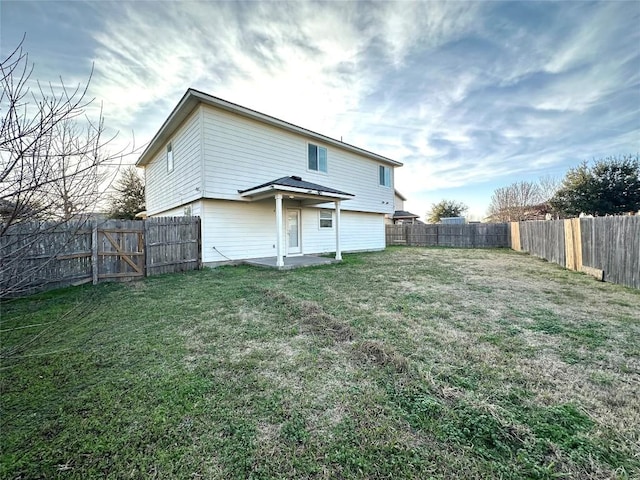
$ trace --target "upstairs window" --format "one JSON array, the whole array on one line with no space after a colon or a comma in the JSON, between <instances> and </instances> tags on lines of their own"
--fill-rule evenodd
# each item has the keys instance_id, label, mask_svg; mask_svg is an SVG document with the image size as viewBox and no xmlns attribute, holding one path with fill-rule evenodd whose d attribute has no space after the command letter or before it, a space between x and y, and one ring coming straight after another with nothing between
<instances>
[{"instance_id":1,"label":"upstairs window","mask_svg":"<svg viewBox=\"0 0 640 480\"><path fill-rule=\"evenodd\" d=\"M308 169L310 170L322 172L327 173L327 149L313 144L308 144Z\"/></svg>"},{"instance_id":2,"label":"upstairs window","mask_svg":"<svg viewBox=\"0 0 640 480\"><path fill-rule=\"evenodd\" d=\"M380 165L379 168L379 183L381 186L390 187L391 185L391 169L388 167Z\"/></svg>"},{"instance_id":3,"label":"upstairs window","mask_svg":"<svg viewBox=\"0 0 640 480\"><path fill-rule=\"evenodd\" d=\"M322 228L333 228L333 212L330 210L320 210L319 215L319 227Z\"/></svg>"},{"instance_id":4,"label":"upstairs window","mask_svg":"<svg viewBox=\"0 0 640 480\"><path fill-rule=\"evenodd\" d=\"M173 170L174 166L174 161L172 147L172 143L168 143L167 148L167 171L170 172Z\"/></svg>"}]
</instances>

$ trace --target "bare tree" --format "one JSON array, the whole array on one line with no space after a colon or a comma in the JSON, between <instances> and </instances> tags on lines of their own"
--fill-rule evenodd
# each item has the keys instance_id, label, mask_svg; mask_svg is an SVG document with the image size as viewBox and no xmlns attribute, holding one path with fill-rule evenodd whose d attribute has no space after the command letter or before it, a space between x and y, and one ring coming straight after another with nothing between
<instances>
[{"instance_id":1,"label":"bare tree","mask_svg":"<svg viewBox=\"0 0 640 480\"><path fill-rule=\"evenodd\" d=\"M540 188L536 183L530 182L523 181L514 183L507 187L499 188L495 190L490 202L488 214L491 221L498 222L505 222L526 220L529 215L530 210L541 202Z\"/></svg>"},{"instance_id":2,"label":"bare tree","mask_svg":"<svg viewBox=\"0 0 640 480\"><path fill-rule=\"evenodd\" d=\"M552 199L559 189L561 185L561 180L551 175L544 175L538 179L538 185L540 200L545 203L548 203Z\"/></svg>"},{"instance_id":3,"label":"bare tree","mask_svg":"<svg viewBox=\"0 0 640 480\"><path fill-rule=\"evenodd\" d=\"M50 173L53 180L50 184L50 188L45 189L50 210L49 214L64 220L69 220L87 212L94 210L98 201L103 195L105 182L114 171L106 164L110 157L104 154L100 141L104 128L101 115L98 125L89 124L84 130L77 121L65 119L55 126L52 133L48 152Z\"/></svg>"},{"instance_id":4,"label":"bare tree","mask_svg":"<svg viewBox=\"0 0 640 480\"><path fill-rule=\"evenodd\" d=\"M106 148L116 136L105 139L105 129L101 109L96 120L92 121L86 113L93 100L86 97L91 74L86 85L68 89L60 79L61 87L55 88L50 84L46 89L37 81L37 88L30 88L33 67L29 65L27 53L23 52L21 43L0 65L0 80L2 84L0 104L2 114L0 130L0 247L2 255L0 285L0 297L20 292L35 277L35 268L44 268L42 263L33 264L27 261L33 254L34 246L42 243L43 235L73 220L75 226L93 211L108 185L108 173L118 171L111 166L117 163L123 152L112 155L107 154ZM19 236L19 243L11 232L24 223L29 222L28 234Z\"/></svg>"}]
</instances>

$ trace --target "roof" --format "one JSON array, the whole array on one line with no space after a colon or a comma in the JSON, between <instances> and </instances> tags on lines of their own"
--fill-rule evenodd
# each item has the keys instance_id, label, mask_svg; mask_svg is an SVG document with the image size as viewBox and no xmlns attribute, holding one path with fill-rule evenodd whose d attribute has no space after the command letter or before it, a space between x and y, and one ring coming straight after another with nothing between
<instances>
[{"instance_id":1,"label":"roof","mask_svg":"<svg viewBox=\"0 0 640 480\"><path fill-rule=\"evenodd\" d=\"M418 218L419 216L407 211L398 210L394 212L393 217L394 219L401 218Z\"/></svg>"},{"instance_id":2,"label":"roof","mask_svg":"<svg viewBox=\"0 0 640 480\"><path fill-rule=\"evenodd\" d=\"M159 149L167 143L174 132L199 104L204 104L228 111L257 121L308 137L345 150L364 156L368 158L395 166L402 166L402 163L335 139L323 135L293 124L222 99L191 88L189 88L155 135L137 161L136 166L143 166L149 163Z\"/></svg>"},{"instance_id":3,"label":"roof","mask_svg":"<svg viewBox=\"0 0 640 480\"><path fill-rule=\"evenodd\" d=\"M301 177L293 176L287 176L243 190L239 190L238 193L248 196L270 190L279 190L292 191L317 195L330 196L334 196L339 198L352 197L355 195L328 187L305 181ZM285 187L280 189L275 187Z\"/></svg>"},{"instance_id":4,"label":"roof","mask_svg":"<svg viewBox=\"0 0 640 480\"><path fill-rule=\"evenodd\" d=\"M399 197L402 201L406 201L408 199L402 195L397 189L394 189L394 191L395 195Z\"/></svg>"}]
</instances>

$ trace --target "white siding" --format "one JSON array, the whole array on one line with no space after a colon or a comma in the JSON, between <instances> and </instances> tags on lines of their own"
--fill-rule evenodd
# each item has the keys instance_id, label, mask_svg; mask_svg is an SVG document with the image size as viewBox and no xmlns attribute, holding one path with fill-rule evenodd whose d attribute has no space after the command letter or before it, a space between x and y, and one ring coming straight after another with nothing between
<instances>
[{"instance_id":1,"label":"white siding","mask_svg":"<svg viewBox=\"0 0 640 480\"><path fill-rule=\"evenodd\" d=\"M202 256L203 262L219 262L223 261L275 256L276 252L275 245L276 238L275 227L275 202L260 202L250 203L229 201L203 200L202 227Z\"/></svg>"},{"instance_id":2,"label":"white siding","mask_svg":"<svg viewBox=\"0 0 640 480\"><path fill-rule=\"evenodd\" d=\"M343 203L343 209L363 212L392 213L394 204L393 167L391 187L379 186L379 168L380 163L362 156L312 140L310 142L327 148L328 173L307 170L307 149L308 141L305 136L284 131L244 117L208 106L200 106L203 110L204 188L204 197L233 200L243 200L237 192L284 176L297 175L308 181L354 194L355 198Z\"/></svg>"},{"instance_id":3,"label":"white siding","mask_svg":"<svg viewBox=\"0 0 640 480\"><path fill-rule=\"evenodd\" d=\"M276 255L275 200L248 203L216 200L202 200L202 254L203 262L219 262L264 257L272 257ZM342 211L341 220L341 246L343 251L379 250L385 248L384 224L383 215L377 214L346 211ZM301 221L302 225L301 240L303 254L321 253L335 251L335 222L333 229L319 229L318 208L302 208L296 203L285 203L283 207L301 208Z\"/></svg>"},{"instance_id":4,"label":"white siding","mask_svg":"<svg viewBox=\"0 0 640 480\"><path fill-rule=\"evenodd\" d=\"M302 211L302 244L304 253L318 253L335 251L335 213L332 209L333 217L333 228L319 228L319 213L320 209L316 208L307 208ZM344 224L346 211L342 211L341 218L342 221L341 226L341 249L345 250L344 242Z\"/></svg>"},{"instance_id":5,"label":"white siding","mask_svg":"<svg viewBox=\"0 0 640 480\"><path fill-rule=\"evenodd\" d=\"M383 215L361 212L346 211L342 210L341 215L341 250L346 251L381 250L385 248L385 228ZM302 239L303 250L305 254L328 252L335 252L335 211L334 215L334 227L330 229L319 229L319 214L317 208L307 208L302 211L302 222L303 226Z\"/></svg>"},{"instance_id":6,"label":"white siding","mask_svg":"<svg viewBox=\"0 0 640 480\"><path fill-rule=\"evenodd\" d=\"M199 200L191 203L182 205L178 207L156 213L152 217L178 217L185 216L189 209L191 210L191 216L198 216L202 217L202 201Z\"/></svg>"},{"instance_id":7,"label":"white siding","mask_svg":"<svg viewBox=\"0 0 640 480\"><path fill-rule=\"evenodd\" d=\"M146 193L146 207L149 215L156 215L160 212L185 204L201 197L202 175L201 161L202 157L200 112L197 108L176 132L171 139L174 161L174 167L171 172L167 172L167 160L166 143L152 161L145 167Z\"/></svg>"},{"instance_id":8,"label":"white siding","mask_svg":"<svg viewBox=\"0 0 640 480\"><path fill-rule=\"evenodd\" d=\"M385 227L383 215L344 212L342 226L342 231L341 244L344 251L381 250L385 249Z\"/></svg>"},{"instance_id":9,"label":"white siding","mask_svg":"<svg viewBox=\"0 0 640 480\"><path fill-rule=\"evenodd\" d=\"M400 196L396 195L394 195L394 210L404 210L404 201Z\"/></svg>"}]
</instances>

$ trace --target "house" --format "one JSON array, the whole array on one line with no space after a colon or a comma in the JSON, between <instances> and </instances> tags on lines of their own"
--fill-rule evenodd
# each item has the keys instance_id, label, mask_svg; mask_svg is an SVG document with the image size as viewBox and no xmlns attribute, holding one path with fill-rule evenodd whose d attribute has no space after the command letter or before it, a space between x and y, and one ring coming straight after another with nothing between
<instances>
[{"instance_id":1,"label":"house","mask_svg":"<svg viewBox=\"0 0 640 480\"><path fill-rule=\"evenodd\" d=\"M298 255L334 252L339 260L343 251L381 250L385 248L384 216L393 213L394 197L394 168L401 166L399 162L190 88L155 135L136 163L145 170L147 213L149 217L193 215L201 216L203 262L207 264L275 256L277 266L283 266L285 257Z\"/></svg>"},{"instance_id":2,"label":"house","mask_svg":"<svg viewBox=\"0 0 640 480\"><path fill-rule=\"evenodd\" d=\"M398 191L394 189L394 211L392 215L387 217L387 224L408 224L423 223L418 220L419 216L410 212L404 210L404 202L407 199Z\"/></svg>"}]
</instances>

